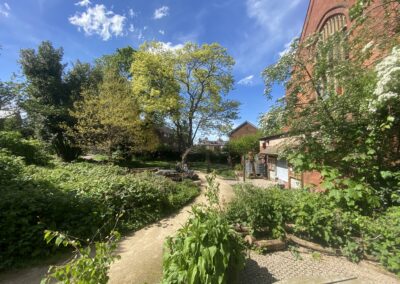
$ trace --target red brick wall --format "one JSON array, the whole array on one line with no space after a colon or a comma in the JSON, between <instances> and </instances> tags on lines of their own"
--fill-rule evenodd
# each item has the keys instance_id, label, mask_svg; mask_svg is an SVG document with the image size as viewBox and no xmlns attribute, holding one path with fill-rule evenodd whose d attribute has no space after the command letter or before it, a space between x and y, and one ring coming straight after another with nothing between
<instances>
[{"instance_id":1,"label":"red brick wall","mask_svg":"<svg viewBox=\"0 0 400 284\"><path fill-rule=\"evenodd\" d=\"M320 173L316 171L311 171L313 172L303 172L303 180L304 186L316 186L316 190L318 191L321 190L321 186L320 185L322 181L322 178Z\"/></svg>"},{"instance_id":2,"label":"red brick wall","mask_svg":"<svg viewBox=\"0 0 400 284\"><path fill-rule=\"evenodd\" d=\"M244 125L238 129L237 128L234 132L233 131L229 137L231 139L236 139L247 135L256 134L258 130L258 129L253 126L250 124L246 124Z\"/></svg>"},{"instance_id":3,"label":"red brick wall","mask_svg":"<svg viewBox=\"0 0 400 284\"><path fill-rule=\"evenodd\" d=\"M301 38L302 40L314 33L318 31L323 25L327 19L336 14L342 14L346 15L348 27L350 26L349 9L351 6L355 4L356 0L310 0L309 6L305 23L303 29Z\"/></svg>"}]
</instances>

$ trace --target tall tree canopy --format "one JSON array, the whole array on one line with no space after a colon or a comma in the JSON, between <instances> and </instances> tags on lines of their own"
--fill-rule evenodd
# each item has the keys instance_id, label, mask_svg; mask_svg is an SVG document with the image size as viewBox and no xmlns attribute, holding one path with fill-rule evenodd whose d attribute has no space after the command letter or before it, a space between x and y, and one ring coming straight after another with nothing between
<instances>
[{"instance_id":1,"label":"tall tree canopy","mask_svg":"<svg viewBox=\"0 0 400 284\"><path fill-rule=\"evenodd\" d=\"M72 126L75 122L69 111L75 101L79 98L82 87L88 85L91 79L91 69L89 65L77 62L66 75L64 71L66 65L62 64L63 48L56 49L50 42L46 41L40 44L37 50L31 49L21 50L20 58L20 62L22 69L27 81L26 90L27 98L23 106L34 123L38 136L45 141L50 143L57 154L65 160L69 161L74 159L80 154L80 149L75 146L75 141L65 131L65 126Z\"/></svg>"},{"instance_id":2,"label":"tall tree canopy","mask_svg":"<svg viewBox=\"0 0 400 284\"><path fill-rule=\"evenodd\" d=\"M133 60L134 50L130 47L119 49L113 54L106 55L97 60L94 69L96 72L100 72L100 80L94 85L85 86L81 94L82 100L77 101L74 105L71 115L76 119L76 124L68 130L70 134L74 137L81 147L87 150L95 150L104 152L111 158L114 153L119 153L125 158L130 157L133 153L137 153L141 151L152 151L157 147L158 141L153 124L145 117L141 115L137 101L132 94L130 66Z\"/></svg>"},{"instance_id":3,"label":"tall tree canopy","mask_svg":"<svg viewBox=\"0 0 400 284\"><path fill-rule=\"evenodd\" d=\"M215 43L200 46L193 43L187 43L180 49L172 51L167 49L160 43L154 42L144 44L136 54L132 67L133 78L133 92L145 111L150 112L158 112L166 115L168 120L175 130L180 145L180 149L183 153L183 161L189 152L197 135L201 132L205 133L214 132L228 132L232 121L238 117L239 102L225 98L233 86L232 70L234 63L233 58L227 54L226 49Z\"/></svg>"}]
</instances>

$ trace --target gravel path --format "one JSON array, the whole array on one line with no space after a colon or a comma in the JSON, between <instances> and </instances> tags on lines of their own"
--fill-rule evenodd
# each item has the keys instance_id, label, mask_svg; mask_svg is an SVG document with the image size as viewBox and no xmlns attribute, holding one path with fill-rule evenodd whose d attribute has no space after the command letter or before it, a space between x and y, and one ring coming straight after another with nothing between
<instances>
[{"instance_id":1,"label":"gravel path","mask_svg":"<svg viewBox=\"0 0 400 284\"><path fill-rule=\"evenodd\" d=\"M254 252L250 252L250 257L247 261L245 269L242 274L241 283L246 284L266 284L279 282L280 283L334 283L332 282L325 282L323 278L351 278L356 277L357 279L350 283L377 284L398 284L400 281L394 278L371 269L351 262L342 257L338 257L323 255L319 258L313 258L311 254L305 253L300 253L301 259L297 259L290 251L283 251L261 255ZM321 279L315 282L310 282L310 276L314 279ZM351 282L342 282L346 284Z\"/></svg>"}]
</instances>

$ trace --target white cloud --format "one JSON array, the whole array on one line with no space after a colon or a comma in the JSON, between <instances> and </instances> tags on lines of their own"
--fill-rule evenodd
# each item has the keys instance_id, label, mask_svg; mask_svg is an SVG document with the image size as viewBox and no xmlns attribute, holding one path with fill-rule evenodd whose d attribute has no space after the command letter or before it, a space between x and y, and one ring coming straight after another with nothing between
<instances>
[{"instance_id":1,"label":"white cloud","mask_svg":"<svg viewBox=\"0 0 400 284\"><path fill-rule=\"evenodd\" d=\"M96 34L100 36L104 41L109 40L113 36L119 36L123 35L124 28L126 17L116 14L112 10L107 10L105 6L96 4L94 7L88 7L85 12L81 13L77 13L73 16L69 18L70 23L77 26L78 26L79 31L82 27L86 35L91 35Z\"/></svg>"},{"instance_id":2,"label":"white cloud","mask_svg":"<svg viewBox=\"0 0 400 284\"><path fill-rule=\"evenodd\" d=\"M163 6L159 8L154 11L154 13L153 18L156 19L160 19L166 16L168 16L169 12L169 7L167 6Z\"/></svg>"},{"instance_id":3,"label":"white cloud","mask_svg":"<svg viewBox=\"0 0 400 284\"><path fill-rule=\"evenodd\" d=\"M128 27L129 32L134 32L135 30L134 25L132 24L130 24L129 29Z\"/></svg>"},{"instance_id":4,"label":"white cloud","mask_svg":"<svg viewBox=\"0 0 400 284\"><path fill-rule=\"evenodd\" d=\"M136 16L136 14L133 9L129 9L129 16L132 18Z\"/></svg>"},{"instance_id":5,"label":"white cloud","mask_svg":"<svg viewBox=\"0 0 400 284\"><path fill-rule=\"evenodd\" d=\"M90 5L91 5L91 4L90 0L82 0L74 4L76 5L83 6L81 7L86 7Z\"/></svg>"},{"instance_id":6,"label":"white cloud","mask_svg":"<svg viewBox=\"0 0 400 284\"><path fill-rule=\"evenodd\" d=\"M184 45L182 44L178 44L174 45L170 42L160 42L160 43L165 50L174 51L175 51L179 49L183 48Z\"/></svg>"},{"instance_id":7,"label":"white cloud","mask_svg":"<svg viewBox=\"0 0 400 284\"><path fill-rule=\"evenodd\" d=\"M8 17L10 13L9 12L11 9L8 3L6 1L4 4L0 4L0 16Z\"/></svg>"},{"instance_id":8,"label":"white cloud","mask_svg":"<svg viewBox=\"0 0 400 284\"><path fill-rule=\"evenodd\" d=\"M286 43L285 42L284 49L279 52L279 57L281 57L289 52L293 43L299 36L294 37L291 41L290 41Z\"/></svg>"},{"instance_id":9,"label":"white cloud","mask_svg":"<svg viewBox=\"0 0 400 284\"><path fill-rule=\"evenodd\" d=\"M159 33L162 35L166 34L165 33L165 31L163 30L159 30Z\"/></svg>"},{"instance_id":10,"label":"white cloud","mask_svg":"<svg viewBox=\"0 0 400 284\"><path fill-rule=\"evenodd\" d=\"M250 75L246 77L245 77L238 81L238 84L241 85L252 85L253 83L254 75Z\"/></svg>"},{"instance_id":11,"label":"white cloud","mask_svg":"<svg viewBox=\"0 0 400 284\"><path fill-rule=\"evenodd\" d=\"M140 40L144 39L144 36L141 30L140 29L138 36L137 35L138 40Z\"/></svg>"},{"instance_id":12,"label":"white cloud","mask_svg":"<svg viewBox=\"0 0 400 284\"><path fill-rule=\"evenodd\" d=\"M279 1L259 0L247 0L247 4L246 2L248 16L255 19L259 25L271 31L279 32L283 27L287 15L291 10L295 8L300 4L302 0L283 0Z\"/></svg>"},{"instance_id":13,"label":"white cloud","mask_svg":"<svg viewBox=\"0 0 400 284\"><path fill-rule=\"evenodd\" d=\"M158 42L158 44L156 48L155 48L152 46L148 47L148 51L155 53L166 52L170 51L173 52L178 50L184 47L184 45L182 44L176 44L174 45L170 42Z\"/></svg>"},{"instance_id":14,"label":"white cloud","mask_svg":"<svg viewBox=\"0 0 400 284\"><path fill-rule=\"evenodd\" d=\"M260 72L268 65L274 62L268 59L271 54L277 54L282 51L282 47L300 32L303 24L305 12L305 1L301 0L281 0L277 1L263 0L245 0L247 16L253 21L253 26L250 27L248 33L244 32L241 36L242 38L241 42L232 49L232 53L236 60L235 68L242 73L250 73L254 74Z\"/></svg>"}]
</instances>

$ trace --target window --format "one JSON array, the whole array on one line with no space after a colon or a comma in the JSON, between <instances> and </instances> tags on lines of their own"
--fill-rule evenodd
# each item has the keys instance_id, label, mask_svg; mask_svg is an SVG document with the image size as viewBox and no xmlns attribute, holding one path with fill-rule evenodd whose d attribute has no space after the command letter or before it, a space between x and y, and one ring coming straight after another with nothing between
<instances>
[{"instance_id":1,"label":"window","mask_svg":"<svg viewBox=\"0 0 400 284\"><path fill-rule=\"evenodd\" d=\"M331 36L337 32L345 30L346 24L346 19L345 15L341 14L337 14L329 18L325 23L320 31L322 38L324 42Z\"/></svg>"},{"instance_id":2,"label":"window","mask_svg":"<svg viewBox=\"0 0 400 284\"><path fill-rule=\"evenodd\" d=\"M339 60L343 60L347 58L347 53L344 46L344 38L340 37L338 42L329 41L335 34L346 31L346 16L342 14L337 14L332 16L325 21L325 23L320 30L320 39L322 44L331 45L333 42L334 46L327 50L323 51L317 55L317 57L326 59L326 64L327 68L323 75L322 73L317 87L317 91L324 100L329 96L329 91L334 92L338 90L338 85L336 79L331 76L330 74L335 66L335 61Z\"/></svg>"}]
</instances>

